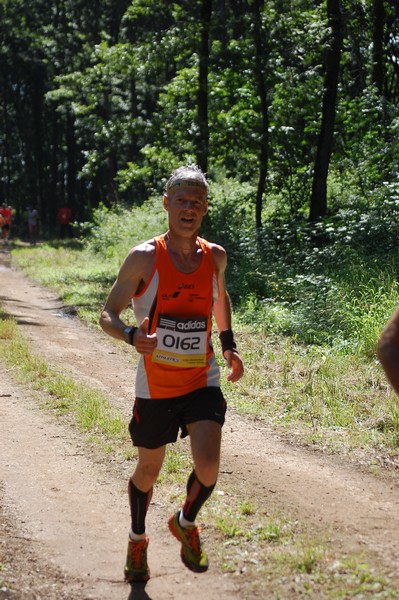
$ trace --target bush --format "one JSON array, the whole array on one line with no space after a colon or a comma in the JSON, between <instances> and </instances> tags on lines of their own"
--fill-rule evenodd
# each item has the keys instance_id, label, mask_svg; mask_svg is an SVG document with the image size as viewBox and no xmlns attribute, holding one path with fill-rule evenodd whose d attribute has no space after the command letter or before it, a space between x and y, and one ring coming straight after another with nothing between
<instances>
[{"instance_id":1,"label":"bush","mask_svg":"<svg viewBox=\"0 0 399 600\"><path fill-rule=\"evenodd\" d=\"M114 205L110 210L102 204L93 212L93 221L90 232L85 243L88 250L100 255L105 258L116 258L120 263L133 246L162 233L166 228L166 214L159 199L149 199L140 207L128 208L122 205Z\"/></svg>"}]
</instances>

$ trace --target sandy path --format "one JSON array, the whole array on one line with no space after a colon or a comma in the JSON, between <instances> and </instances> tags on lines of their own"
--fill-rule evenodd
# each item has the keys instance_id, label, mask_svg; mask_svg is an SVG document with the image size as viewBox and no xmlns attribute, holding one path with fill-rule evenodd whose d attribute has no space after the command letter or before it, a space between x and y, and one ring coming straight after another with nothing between
<instances>
[{"instance_id":1,"label":"sandy path","mask_svg":"<svg viewBox=\"0 0 399 600\"><path fill-rule=\"evenodd\" d=\"M167 531L166 521L171 509L169 501L155 497L148 521L151 540L149 555L152 577L146 587L131 589L122 582L121 573L124 558L128 520L127 500L125 491L127 478L120 469L112 470L96 463L87 455L78 435L70 432L38 409L26 390L13 384L12 374L0 367L0 472L5 518L18 525L18 535L27 542L35 557L40 556L40 564L52 565L55 570L53 591L48 584L41 598L91 598L95 599L148 598L155 600L189 598L247 598L248 583L235 574L225 575L213 564L206 574L196 575L186 570L179 560L177 544ZM235 480L238 487L268 506L277 506L318 530L329 530L330 543L345 551L366 551L370 557L395 572L399 573L399 546L398 477L385 480L371 476L347 461L304 450L280 440L272 431L240 417L229 411L224 434L222 473L218 488ZM7 266L7 257L3 252L0 273L0 301L17 322L34 347L57 369L64 368L78 379L105 391L112 402L129 418L133 394L134 363L125 346L115 344L104 334L88 330L74 318L66 318L62 304L53 293L42 288ZM29 598L27 594L8 598Z\"/></svg>"}]
</instances>

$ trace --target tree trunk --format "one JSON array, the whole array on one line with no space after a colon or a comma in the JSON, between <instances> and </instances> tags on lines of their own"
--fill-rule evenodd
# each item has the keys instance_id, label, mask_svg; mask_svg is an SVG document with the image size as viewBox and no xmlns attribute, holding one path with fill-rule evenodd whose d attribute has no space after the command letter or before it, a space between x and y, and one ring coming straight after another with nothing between
<instances>
[{"instance_id":1,"label":"tree trunk","mask_svg":"<svg viewBox=\"0 0 399 600\"><path fill-rule=\"evenodd\" d=\"M206 174L208 167L209 137L208 108L208 82L209 60L209 30L212 11L212 0L203 0L201 10L201 36L199 58L199 77L198 100L198 113L199 135L197 154L197 158L198 164Z\"/></svg>"},{"instance_id":2,"label":"tree trunk","mask_svg":"<svg viewBox=\"0 0 399 600\"><path fill-rule=\"evenodd\" d=\"M372 72L373 76L373 81L381 95L383 94L384 80L384 57L383 46L384 24L385 17L384 0L373 0L373 68Z\"/></svg>"},{"instance_id":3,"label":"tree trunk","mask_svg":"<svg viewBox=\"0 0 399 600\"><path fill-rule=\"evenodd\" d=\"M69 205L73 213L75 208L77 172L77 153L75 131L75 121L73 113L68 111L67 118L67 190L67 197Z\"/></svg>"},{"instance_id":4,"label":"tree trunk","mask_svg":"<svg viewBox=\"0 0 399 600\"><path fill-rule=\"evenodd\" d=\"M342 42L342 20L339 0L327 0L328 23L331 30L331 38L327 43L326 60L325 87L322 110L322 118L318 142L313 181L309 219L311 222L325 216L327 209L327 178L332 149L336 109L336 104Z\"/></svg>"},{"instance_id":5,"label":"tree trunk","mask_svg":"<svg viewBox=\"0 0 399 600\"><path fill-rule=\"evenodd\" d=\"M44 81L44 70L37 69L32 79L32 104L33 126L33 162L35 166L36 199L36 206L43 224L47 225L49 221L49 199L46 193L47 189L47 184L45 170L45 164L44 153L45 149L44 140L43 113Z\"/></svg>"},{"instance_id":6,"label":"tree trunk","mask_svg":"<svg viewBox=\"0 0 399 600\"><path fill-rule=\"evenodd\" d=\"M4 159L1 162L1 179L3 183L0 192L0 198L1 202L6 201L9 205L13 200L11 197L11 163L10 138L12 131L10 124L8 112L10 102L9 101L9 85L6 71L2 69L2 78L1 76L2 86L1 94L2 102L2 106L3 138L1 151Z\"/></svg>"},{"instance_id":7,"label":"tree trunk","mask_svg":"<svg viewBox=\"0 0 399 600\"><path fill-rule=\"evenodd\" d=\"M56 220L57 207L61 202L61 195L62 191L61 186L61 176L59 168L59 163L61 163L60 150L60 139L62 139L62 124L59 119L57 111L53 107L51 118L51 149L50 170L50 174L48 186L50 196L53 200L51 211L51 222L54 227Z\"/></svg>"},{"instance_id":8,"label":"tree trunk","mask_svg":"<svg viewBox=\"0 0 399 600\"><path fill-rule=\"evenodd\" d=\"M255 213L256 223L256 228L260 229L262 225L262 217L263 197L266 187L266 183L268 171L269 139L269 117L266 79L263 64L265 58L265 54L262 42L263 38L261 30L261 16L264 3L264 0L255 0L254 5L254 34L255 56L255 74L260 102L261 108L261 132L259 152L259 173L256 197Z\"/></svg>"}]
</instances>

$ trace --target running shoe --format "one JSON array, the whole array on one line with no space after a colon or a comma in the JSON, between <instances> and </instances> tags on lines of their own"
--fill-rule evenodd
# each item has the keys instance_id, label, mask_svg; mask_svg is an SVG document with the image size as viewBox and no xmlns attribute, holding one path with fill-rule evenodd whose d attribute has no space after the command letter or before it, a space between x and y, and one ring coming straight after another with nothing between
<instances>
[{"instance_id":1,"label":"running shoe","mask_svg":"<svg viewBox=\"0 0 399 600\"><path fill-rule=\"evenodd\" d=\"M149 540L146 536L143 540L137 541L129 539L127 553L126 564L124 568L124 574L126 582L144 582L148 581L150 577L150 573L147 562L147 551Z\"/></svg>"},{"instance_id":2,"label":"running shoe","mask_svg":"<svg viewBox=\"0 0 399 600\"><path fill-rule=\"evenodd\" d=\"M171 516L168 522L169 529L176 539L181 542L181 558L184 564L191 570L195 572L203 572L207 570L209 565L207 554L202 548L198 527L192 526L184 528L180 526L179 519L180 511L178 511L172 516Z\"/></svg>"}]
</instances>

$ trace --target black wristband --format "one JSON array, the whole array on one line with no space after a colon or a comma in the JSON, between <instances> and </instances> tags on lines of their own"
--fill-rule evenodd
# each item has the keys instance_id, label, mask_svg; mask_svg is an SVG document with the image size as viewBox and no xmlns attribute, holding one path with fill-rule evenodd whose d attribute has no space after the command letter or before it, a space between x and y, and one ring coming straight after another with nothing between
<instances>
[{"instance_id":1,"label":"black wristband","mask_svg":"<svg viewBox=\"0 0 399 600\"><path fill-rule=\"evenodd\" d=\"M232 329L227 329L220 332L219 337L221 343L222 351L223 355L226 350L230 350L233 352L237 353L236 344L234 340L234 335Z\"/></svg>"},{"instance_id":2,"label":"black wristband","mask_svg":"<svg viewBox=\"0 0 399 600\"><path fill-rule=\"evenodd\" d=\"M126 342L130 345L134 346L134 336L139 327L134 326L130 326L132 327L126 327L124 330L124 338Z\"/></svg>"}]
</instances>

